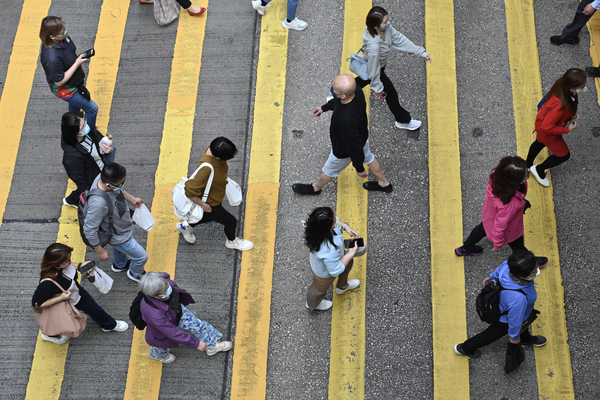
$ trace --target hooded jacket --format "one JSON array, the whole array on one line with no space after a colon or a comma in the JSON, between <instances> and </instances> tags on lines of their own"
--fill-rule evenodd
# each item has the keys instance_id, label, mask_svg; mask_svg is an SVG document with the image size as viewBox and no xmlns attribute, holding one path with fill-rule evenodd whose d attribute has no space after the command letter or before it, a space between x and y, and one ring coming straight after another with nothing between
<instances>
[{"instance_id":1,"label":"hooded jacket","mask_svg":"<svg viewBox=\"0 0 600 400\"><path fill-rule=\"evenodd\" d=\"M143 320L147 323L145 337L147 343L151 346L166 348L175 348L181 345L192 347L198 347L199 341L196 337L178 327L175 312L164 302L151 296L146 296L147 300L153 303L155 307L153 307L144 300L140 303L140 309ZM161 275L168 279L169 284L175 292L179 293L180 303L184 305L195 303L191 295L185 290L179 287L174 281L170 280L170 274L162 272Z\"/></svg>"},{"instance_id":2,"label":"hooded jacket","mask_svg":"<svg viewBox=\"0 0 600 400\"><path fill-rule=\"evenodd\" d=\"M524 183L525 187L525 194L517 190L508 204L503 204L502 200L495 196L492 191L492 182L489 178L487 186L487 191L482 208L482 217L483 225L487 236L493 243L495 249L501 248L504 244L512 242L516 240L524 234L523 215L525 204L525 198L527 191L527 182Z\"/></svg>"}]
</instances>

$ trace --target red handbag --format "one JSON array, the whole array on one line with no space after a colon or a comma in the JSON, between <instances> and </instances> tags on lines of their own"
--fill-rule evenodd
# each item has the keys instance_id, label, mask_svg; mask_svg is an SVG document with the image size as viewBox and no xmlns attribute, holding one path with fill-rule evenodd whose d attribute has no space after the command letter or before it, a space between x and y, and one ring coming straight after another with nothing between
<instances>
[{"instance_id":1,"label":"red handbag","mask_svg":"<svg viewBox=\"0 0 600 400\"><path fill-rule=\"evenodd\" d=\"M62 335L71 338L76 338L83 332L86 326L87 317L74 307L68 299L43 308L39 307L32 307L34 315L43 334L50 336ZM50 278L46 278L39 283L49 280L56 284L64 293L65 291L57 282Z\"/></svg>"}]
</instances>

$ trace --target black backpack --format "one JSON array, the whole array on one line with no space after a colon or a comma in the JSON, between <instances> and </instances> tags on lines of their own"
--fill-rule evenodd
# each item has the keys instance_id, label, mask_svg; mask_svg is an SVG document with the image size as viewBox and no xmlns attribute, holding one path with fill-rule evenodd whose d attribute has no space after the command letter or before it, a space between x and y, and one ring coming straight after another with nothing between
<instances>
[{"instance_id":1,"label":"black backpack","mask_svg":"<svg viewBox=\"0 0 600 400\"><path fill-rule=\"evenodd\" d=\"M147 324L143 319L140 308L141 302L143 298L147 304L155 308L159 308L148 300L144 294L140 291L137 295L135 299L134 299L130 308L129 317L130 319L137 329L144 330Z\"/></svg>"},{"instance_id":2,"label":"black backpack","mask_svg":"<svg viewBox=\"0 0 600 400\"><path fill-rule=\"evenodd\" d=\"M89 196L94 195L102 197L105 201L108 208L109 226L109 232L99 230L98 235L100 241L100 245L105 248L112 236L112 232L115 232L112 220L113 210L113 205L109 197L105 191L96 188L80 193L80 200L77 209L77 214L81 238L86 245L92 247L86 237L83 229L89 206L88 205L88 200Z\"/></svg>"},{"instance_id":3,"label":"black backpack","mask_svg":"<svg viewBox=\"0 0 600 400\"><path fill-rule=\"evenodd\" d=\"M501 313L499 308L500 294L502 290L510 290L519 292L526 296L525 292L520 289L508 289L501 286L498 280L492 280L481 290L476 299L476 310L482 322L492 323L498 321L501 315L506 315L508 311Z\"/></svg>"}]
</instances>

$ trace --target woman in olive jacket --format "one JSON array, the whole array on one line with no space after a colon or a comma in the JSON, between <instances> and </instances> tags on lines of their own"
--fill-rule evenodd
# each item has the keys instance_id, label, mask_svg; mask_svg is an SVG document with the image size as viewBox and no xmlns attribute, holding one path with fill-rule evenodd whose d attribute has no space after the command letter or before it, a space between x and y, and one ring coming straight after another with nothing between
<instances>
[{"instance_id":1,"label":"woman in olive jacket","mask_svg":"<svg viewBox=\"0 0 600 400\"><path fill-rule=\"evenodd\" d=\"M72 191L70 195L63 199L63 205L68 206L77 207L80 194L89 189L94 180L100 173L105 163L114 162L115 154L115 150L113 146L108 146L99 143L103 137L96 129L90 129L81 113L70 112L63 115L61 126L61 147L64 153L62 162L68 176L76 184L77 189Z\"/></svg>"}]
</instances>

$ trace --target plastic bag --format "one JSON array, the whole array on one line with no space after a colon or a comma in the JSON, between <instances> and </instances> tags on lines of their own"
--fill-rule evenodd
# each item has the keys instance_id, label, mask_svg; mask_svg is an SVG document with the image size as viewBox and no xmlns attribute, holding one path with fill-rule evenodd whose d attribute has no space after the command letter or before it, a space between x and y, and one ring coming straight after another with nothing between
<instances>
[{"instance_id":1,"label":"plastic bag","mask_svg":"<svg viewBox=\"0 0 600 400\"><path fill-rule=\"evenodd\" d=\"M112 287L113 283L113 279L101 269L95 266L94 271L94 281L91 283L103 294L107 294Z\"/></svg>"},{"instance_id":2,"label":"plastic bag","mask_svg":"<svg viewBox=\"0 0 600 400\"><path fill-rule=\"evenodd\" d=\"M154 0L154 15L156 20L159 25L166 25L170 23L178 17L180 12L178 4L173 0Z\"/></svg>"},{"instance_id":3,"label":"plastic bag","mask_svg":"<svg viewBox=\"0 0 600 400\"><path fill-rule=\"evenodd\" d=\"M151 230L155 225L157 223L144 203L140 207L135 209L134 213L132 218L135 223L143 229L147 231Z\"/></svg>"},{"instance_id":4,"label":"plastic bag","mask_svg":"<svg viewBox=\"0 0 600 400\"><path fill-rule=\"evenodd\" d=\"M231 179L227 178L226 192L226 196L228 201L231 206L238 206L242 202L243 198L242 194L242 190L238 183Z\"/></svg>"}]
</instances>

